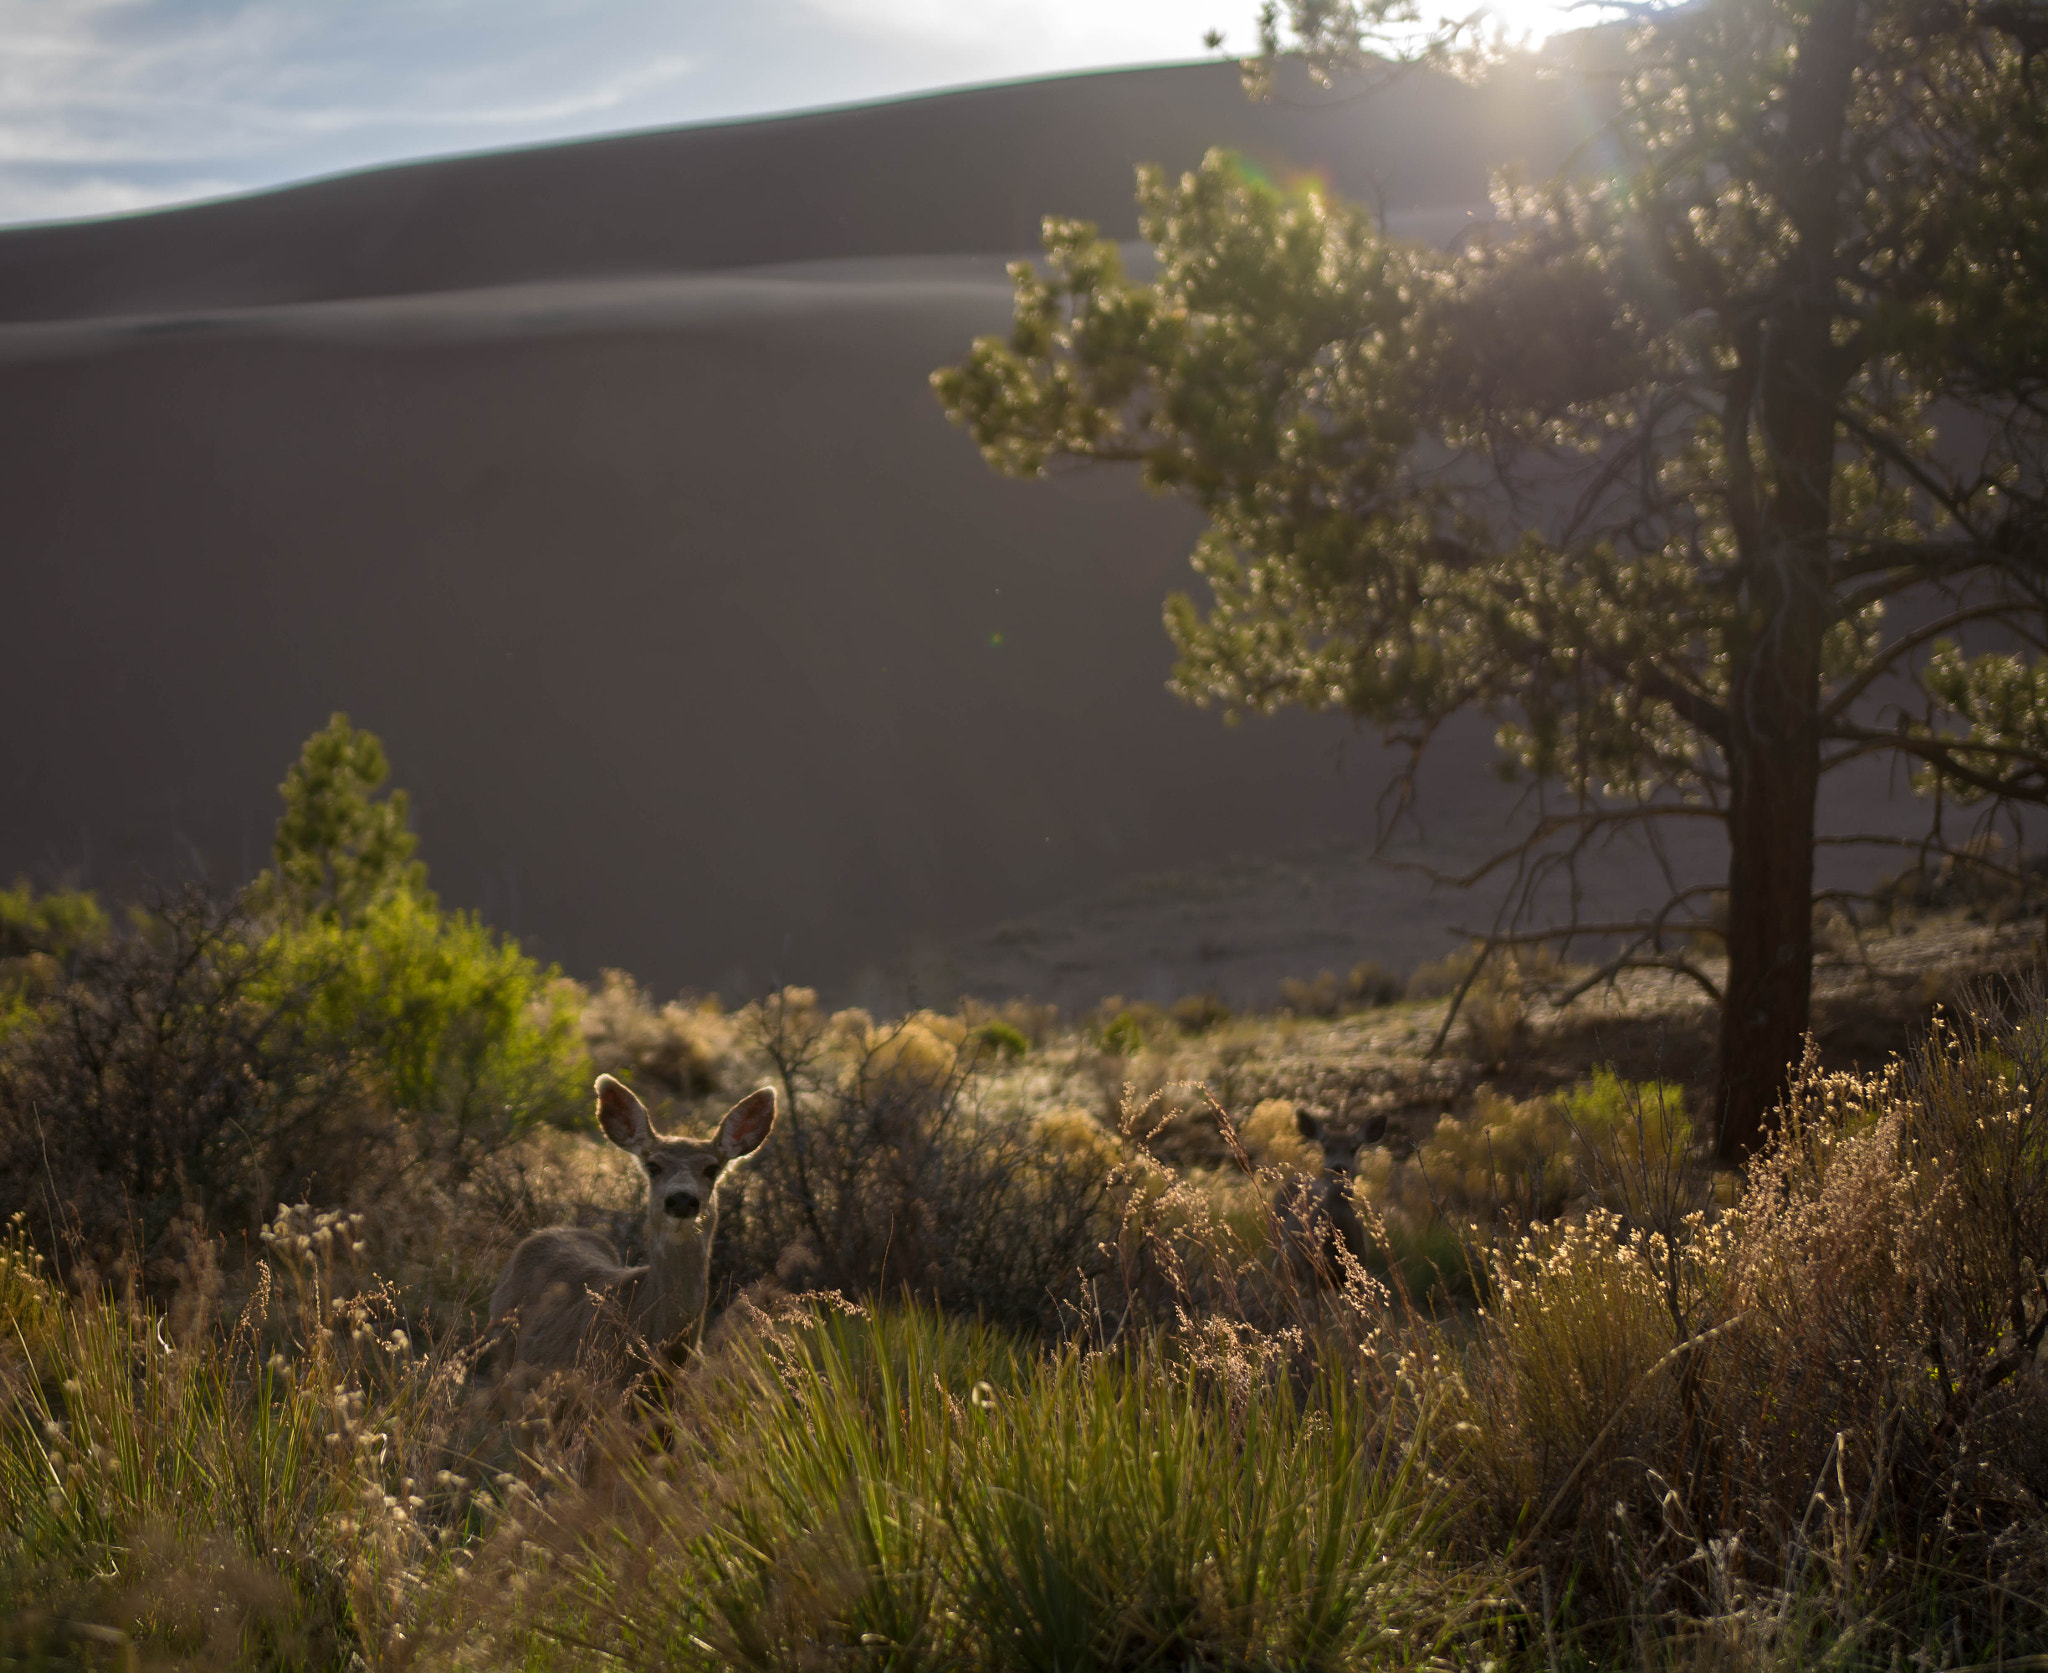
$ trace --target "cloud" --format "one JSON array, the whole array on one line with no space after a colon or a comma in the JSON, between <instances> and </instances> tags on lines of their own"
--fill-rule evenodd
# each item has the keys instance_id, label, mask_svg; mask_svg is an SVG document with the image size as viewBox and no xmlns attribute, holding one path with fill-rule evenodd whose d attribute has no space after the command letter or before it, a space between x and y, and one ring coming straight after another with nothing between
<instances>
[{"instance_id":1,"label":"cloud","mask_svg":"<svg viewBox=\"0 0 2048 1673\"><path fill-rule=\"evenodd\" d=\"M478 0L360 0L346 7L255 0L209 5L189 0L0 0L0 163L140 163L261 158L294 140L381 130L524 130L603 117L690 74L694 60L676 50L649 51L630 34L581 37L562 8L531 4L522 10Z\"/></svg>"},{"instance_id":2,"label":"cloud","mask_svg":"<svg viewBox=\"0 0 2048 1673\"><path fill-rule=\"evenodd\" d=\"M1014 63L1041 62L1065 67L1194 58L1204 55L1203 32L1213 27L1225 31L1226 45L1248 51L1255 41L1256 0L979 0L967 5L954 0L802 0L808 11L851 33L890 37L929 48L986 58L997 53Z\"/></svg>"},{"instance_id":3,"label":"cloud","mask_svg":"<svg viewBox=\"0 0 2048 1673\"><path fill-rule=\"evenodd\" d=\"M112 213L439 152L532 142L684 119L703 56L686 44L704 19L743 0L386 0L0 0L0 222Z\"/></svg>"},{"instance_id":4,"label":"cloud","mask_svg":"<svg viewBox=\"0 0 2048 1673\"><path fill-rule=\"evenodd\" d=\"M677 81L691 72L694 60L674 53L592 84L577 85L562 93L500 103L469 103L461 94L489 96L492 89L469 88L470 75L451 75L437 88L431 81L387 102L334 104L258 103L216 109L216 115L232 122L230 145L244 154L280 137L337 135L382 129L521 129L572 122L616 112L646 93Z\"/></svg>"},{"instance_id":5,"label":"cloud","mask_svg":"<svg viewBox=\"0 0 2048 1673\"><path fill-rule=\"evenodd\" d=\"M243 189L243 183L230 179L188 178L160 185L147 185L125 177L98 175L72 178L53 183L19 176L0 168L0 223L31 223L100 217L135 212L169 204L230 195Z\"/></svg>"}]
</instances>

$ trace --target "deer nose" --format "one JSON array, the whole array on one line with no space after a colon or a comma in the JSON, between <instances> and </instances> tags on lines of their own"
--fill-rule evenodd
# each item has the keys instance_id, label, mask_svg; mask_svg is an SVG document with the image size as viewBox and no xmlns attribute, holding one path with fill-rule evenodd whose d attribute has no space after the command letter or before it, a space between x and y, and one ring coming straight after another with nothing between
<instances>
[{"instance_id":1,"label":"deer nose","mask_svg":"<svg viewBox=\"0 0 2048 1673\"><path fill-rule=\"evenodd\" d=\"M680 1192L668 1194L664 1200L664 1209L667 1215L673 1218L684 1219L692 1218L697 1214L700 1204L696 1197Z\"/></svg>"}]
</instances>

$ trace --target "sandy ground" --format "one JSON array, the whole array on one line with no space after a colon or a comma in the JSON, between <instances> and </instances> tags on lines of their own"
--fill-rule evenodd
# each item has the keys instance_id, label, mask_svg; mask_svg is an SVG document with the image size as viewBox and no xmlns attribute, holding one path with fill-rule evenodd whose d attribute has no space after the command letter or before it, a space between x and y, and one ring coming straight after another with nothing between
<instances>
[{"instance_id":1,"label":"sandy ground","mask_svg":"<svg viewBox=\"0 0 2048 1673\"><path fill-rule=\"evenodd\" d=\"M962 993L988 998L1032 997L1078 1011L1111 994L1163 1005L1187 994L1214 993L1234 1007L1271 1007L1283 983L1373 960L1401 978L1492 930L1514 903L1513 874L1505 869L1463 884L1495 855L1504 833L1521 828L1528 809L1514 794L1469 772L1484 742L1467 732L1427 777L1419 822L1403 822L1388 841L1333 841L1281 853L1130 877L1116 886L953 939L916 946L895 962L861 971L853 986L863 1002L886 1007L909 1000L940 1001ZM1594 847L1580 864L1577 922L1613 922L1654 910L1669 898L1669 883L1717 882L1725 870L1724 849L1711 829L1688 825L1670 841L1668 872L1632 843ZM1920 804L1891 797L1875 774L1830 798L1832 829L1914 832L1926 815ZM1900 851L1881 847L1823 851L1818 870L1827 887L1858 890L1903 865ZM1572 903L1562 887L1539 894L1521 926L1547 927L1572 921ZM1574 944L1571 956L1585 960L1610 944L1600 937ZM1653 996L1639 982L1628 990L1638 1001Z\"/></svg>"}]
</instances>

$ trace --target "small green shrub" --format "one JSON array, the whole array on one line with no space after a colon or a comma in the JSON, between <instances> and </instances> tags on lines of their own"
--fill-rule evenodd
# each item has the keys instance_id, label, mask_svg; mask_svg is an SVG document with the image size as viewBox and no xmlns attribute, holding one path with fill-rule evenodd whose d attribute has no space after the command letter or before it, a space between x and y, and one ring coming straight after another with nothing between
<instances>
[{"instance_id":1,"label":"small green shrub","mask_svg":"<svg viewBox=\"0 0 2048 1673\"><path fill-rule=\"evenodd\" d=\"M287 781L274 870L232 901L192 891L112 926L91 896L0 893L0 940L34 965L35 983L10 990L0 960L0 1213L24 1210L39 1247L71 1274L140 1259L145 1284L159 1281L157 1245L173 1221L195 1209L208 1224L253 1236L281 1199L334 1207L373 1195L394 1169L421 1159L465 1168L527 1123L582 1120L591 1071L576 1028L580 994L469 915L443 911L424 889L401 794L374 799L386 771L381 745L339 717L309 743Z\"/></svg>"},{"instance_id":2,"label":"small green shrub","mask_svg":"<svg viewBox=\"0 0 2048 1673\"><path fill-rule=\"evenodd\" d=\"M982 1023L973 1029L972 1037L981 1048L1000 1058L1013 1061L1023 1059L1031 1050L1031 1042L1024 1032L1007 1021L997 1018Z\"/></svg>"},{"instance_id":3,"label":"small green shrub","mask_svg":"<svg viewBox=\"0 0 2048 1673\"><path fill-rule=\"evenodd\" d=\"M103 943L111 929L108 917L97 897L88 891L64 890L37 892L26 879L19 879L12 890L0 889L0 962L43 956L63 962L92 947Z\"/></svg>"},{"instance_id":4,"label":"small green shrub","mask_svg":"<svg viewBox=\"0 0 2048 1673\"><path fill-rule=\"evenodd\" d=\"M1112 996L1102 1001L1085 1027L1086 1038L1098 1050L1112 1055L1130 1057L1141 1053L1155 1040L1168 1033L1170 1026L1166 1014L1158 1007L1146 1002L1127 1002L1120 996Z\"/></svg>"},{"instance_id":5,"label":"small green shrub","mask_svg":"<svg viewBox=\"0 0 2048 1673\"><path fill-rule=\"evenodd\" d=\"M1100 1050L1121 1056L1134 1056L1145 1048L1145 1038L1142 1026L1136 1018L1126 1012L1115 1017L1104 1023L1097 1037Z\"/></svg>"},{"instance_id":6,"label":"small green shrub","mask_svg":"<svg viewBox=\"0 0 2048 1673\"><path fill-rule=\"evenodd\" d=\"M1623 1081L1611 1068L1604 1067L1556 1099L1559 1112L1572 1133L1582 1193L1634 1222L1674 1238L1693 1211L1705 1209L1714 1199L1714 1184L1704 1158L1695 1154L1693 1125L1685 1107L1683 1089L1672 1083Z\"/></svg>"},{"instance_id":7,"label":"small green shrub","mask_svg":"<svg viewBox=\"0 0 2048 1673\"><path fill-rule=\"evenodd\" d=\"M1611 1066L1599 1066L1589 1079L1568 1089L1557 1097L1558 1110L1583 1143L1605 1149L1617 1145L1637 1151L1669 1141L1688 1143L1693 1129L1685 1112L1683 1089L1671 1082L1624 1082Z\"/></svg>"},{"instance_id":8,"label":"small green shrub","mask_svg":"<svg viewBox=\"0 0 2048 1673\"><path fill-rule=\"evenodd\" d=\"M1418 1148L1415 1161L1421 1180L1397 1182L1385 1158L1369 1162L1360 1173L1386 1205L1420 1224L1433 1217L1520 1228L1596 1203L1666 1231L1711 1200L1711 1183L1692 1149L1692 1131L1680 1087L1666 1083L1624 1081L1609 1068L1600 1068L1591 1079L1553 1095L1517 1101L1481 1086L1466 1116L1443 1116Z\"/></svg>"},{"instance_id":9,"label":"small green shrub","mask_svg":"<svg viewBox=\"0 0 2048 1673\"><path fill-rule=\"evenodd\" d=\"M287 994L304 993L314 1039L338 1056L360 1056L372 1069L394 1108L413 1119L421 1145L430 1153L467 1161L531 1121L575 1122L584 1119L591 1073L578 1028L580 1003L555 970L544 968L470 914L447 912L410 891L399 891L360 911L352 920L309 918L278 931L272 947L275 983L263 996L281 1004Z\"/></svg>"},{"instance_id":10,"label":"small green shrub","mask_svg":"<svg viewBox=\"0 0 2048 1673\"><path fill-rule=\"evenodd\" d=\"M24 878L11 890L0 889L0 1039L32 1021L38 1001L56 993L81 954L105 944L112 926L102 905L91 892L66 890L39 892Z\"/></svg>"}]
</instances>

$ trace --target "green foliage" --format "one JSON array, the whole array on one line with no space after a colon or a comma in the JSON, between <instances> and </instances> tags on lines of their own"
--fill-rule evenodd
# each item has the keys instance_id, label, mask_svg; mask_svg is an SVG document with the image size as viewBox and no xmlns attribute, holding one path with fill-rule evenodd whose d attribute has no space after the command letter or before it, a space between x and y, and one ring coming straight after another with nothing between
<instances>
[{"instance_id":1,"label":"green foliage","mask_svg":"<svg viewBox=\"0 0 2048 1673\"><path fill-rule=\"evenodd\" d=\"M983 1048L1004 1059L1017 1060L1027 1055L1031 1048L1031 1041L1022 1031L1009 1022L997 1018L979 1024L973 1031L973 1037Z\"/></svg>"},{"instance_id":2,"label":"green foliage","mask_svg":"<svg viewBox=\"0 0 2048 1673\"><path fill-rule=\"evenodd\" d=\"M62 890L39 893L24 878L11 890L0 890L0 1039L33 1021L37 1001L57 990L65 974L81 954L104 943L112 927L97 897L90 892Z\"/></svg>"},{"instance_id":3,"label":"green foliage","mask_svg":"<svg viewBox=\"0 0 2048 1673\"><path fill-rule=\"evenodd\" d=\"M1454 1228L1498 1226L1516 1231L1597 1205L1674 1234L1686 1213L1707 1203L1706 1184L1680 1087L1666 1083L1627 1081L1603 1066L1590 1079L1551 1096L1514 1100L1482 1086L1465 1116L1444 1115L1417 1149L1413 1172L1379 1156L1362 1165L1361 1173L1376 1201L1393 1216L1390 1224L1419 1232L1446 1220Z\"/></svg>"},{"instance_id":4,"label":"green foliage","mask_svg":"<svg viewBox=\"0 0 2048 1673\"><path fill-rule=\"evenodd\" d=\"M257 891L284 906L273 944L276 998L299 990L311 994L305 1018L331 1052L371 1062L392 1105L416 1118L418 1135L430 1150L466 1159L533 1120L580 1120L590 1069L577 1028L578 1003L553 967L544 968L470 914L443 911L426 888L426 867L413 856L418 840L406 827L407 797L401 789L377 799L390 770L380 741L339 714L308 740L281 788L285 804L275 840L276 869Z\"/></svg>"},{"instance_id":5,"label":"green foliage","mask_svg":"<svg viewBox=\"0 0 2048 1673\"><path fill-rule=\"evenodd\" d=\"M0 893L0 934L29 955L0 961L0 1214L25 1209L40 1246L71 1273L108 1269L133 1256L159 1271L159 1244L188 1211L252 1233L280 1199L334 1205L371 1188L408 1158L469 1165L529 1122L583 1120L590 1069L578 1028L581 994L468 914L443 911L426 891L399 795L373 800L387 772L380 746L339 718L309 743L286 785L278 867L232 903L194 893L133 914L116 932L90 896Z\"/></svg>"},{"instance_id":6,"label":"green foliage","mask_svg":"<svg viewBox=\"0 0 2048 1673\"><path fill-rule=\"evenodd\" d=\"M1956 717L1957 731L1940 758L1923 763L1916 775L1916 785L1926 791L1944 787L1958 800L1968 804L1999 793L2019 774L2048 782L2048 659L2007 652L1988 652L1969 657L1952 642L1938 641L1928 661L1926 683L1932 695Z\"/></svg>"},{"instance_id":7,"label":"green foliage","mask_svg":"<svg viewBox=\"0 0 2048 1673\"><path fill-rule=\"evenodd\" d=\"M1152 1348L1125 1356L1028 1358L985 1330L911 1312L800 1322L734 1351L716 1419L696 1425L688 1456L630 1464L624 1516L598 1533L568 1510L509 1529L487 1572L495 1594L499 1564L527 1566L543 1540L554 1554L514 1609L464 1615L455 1630L490 1633L465 1664L499 1665L575 1643L601 1655L689 1668L784 1668L813 1658L868 1668L1292 1667L1411 1666L1462 1635L1479 1611L1431 1555L1442 1517L1436 1494L1366 1392L1345 1377L1322 1378L1305 1392L1249 1363L1240 1377L1209 1376ZM708 1528L697 1510L715 1495L722 1513Z\"/></svg>"},{"instance_id":8,"label":"green foliage","mask_svg":"<svg viewBox=\"0 0 2048 1673\"><path fill-rule=\"evenodd\" d=\"M413 858L418 839L407 827L408 797L401 789L376 798L390 772L382 744L374 734L352 728L345 713L336 712L325 729L310 736L279 790L285 805L274 839L275 887L282 905L294 915L346 922L396 894L421 892L425 885L425 867Z\"/></svg>"},{"instance_id":9,"label":"green foliage","mask_svg":"<svg viewBox=\"0 0 2048 1673\"><path fill-rule=\"evenodd\" d=\"M1127 1002L1120 994L1103 999L1085 1025L1085 1036L1098 1050L1116 1056L1135 1056L1169 1028L1169 1018L1160 1007L1143 1001Z\"/></svg>"},{"instance_id":10,"label":"green foliage","mask_svg":"<svg viewBox=\"0 0 2048 1673\"><path fill-rule=\"evenodd\" d=\"M363 1055L373 1065L394 1107L417 1118L427 1147L465 1156L533 1120L582 1120L591 1073L578 1030L579 998L552 968L544 968L471 914L445 911L410 889L388 894L348 919L319 915L276 932L277 994L305 990L307 1022L334 1053Z\"/></svg>"},{"instance_id":11,"label":"green foliage","mask_svg":"<svg viewBox=\"0 0 2048 1673\"><path fill-rule=\"evenodd\" d=\"M1557 1097L1559 1112L1583 1144L1598 1147L1620 1145L1635 1149L1670 1143L1683 1145L1691 1140L1691 1124L1685 1113L1682 1088L1670 1082L1627 1083L1610 1067L1597 1067L1591 1079L1573 1086Z\"/></svg>"},{"instance_id":12,"label":"green foliage","mask_svg":"<svg viewBox=\"0 0 2048 1673\"><path fill-rule=\"evenodd\" d=\"M1145 1048L1146 1037L1141 1020L1127 1010L1119 1012L1101 1024L1097 1037L1100 1049L1113 1055L1134 1056Z\"/></svg>"},{"instance_id":13,"label":"green foliage","mask_svg":"<svg viewBox=\"0 0 2048 1673\"><path fill-rule=\"evenodd\" d=\"M63 961L102 941L109 931L109 920L97 897L89 891L58 890L39 893L23 878L10 890L0 889L0 963L40 956Z\"/></svg>"},{"instance_id":14,"label":"green foliage","mask_svg":"<svg viewBox=\"0 0 2048 1673\"><path fill-rule=\"evenodd\" d=\"M91 896L0 893L0 938L27 955L0 959L0 1215L23 1209L40 1247L72 1277L140 1258L153 1286L161 1274L160 1245L188 1212L252 1235L280 1200L335 1205L374 1188L408 1157L468 1164L529 1121L581 1119L590 1072L576 1024L579 994L470 915L442 911L424 886L400 796L372 799L387 773L381 747L340 718L309 742L286 784L278 869L231 902L191 891L111 926Z\"/></svg>"}]
</instances>

